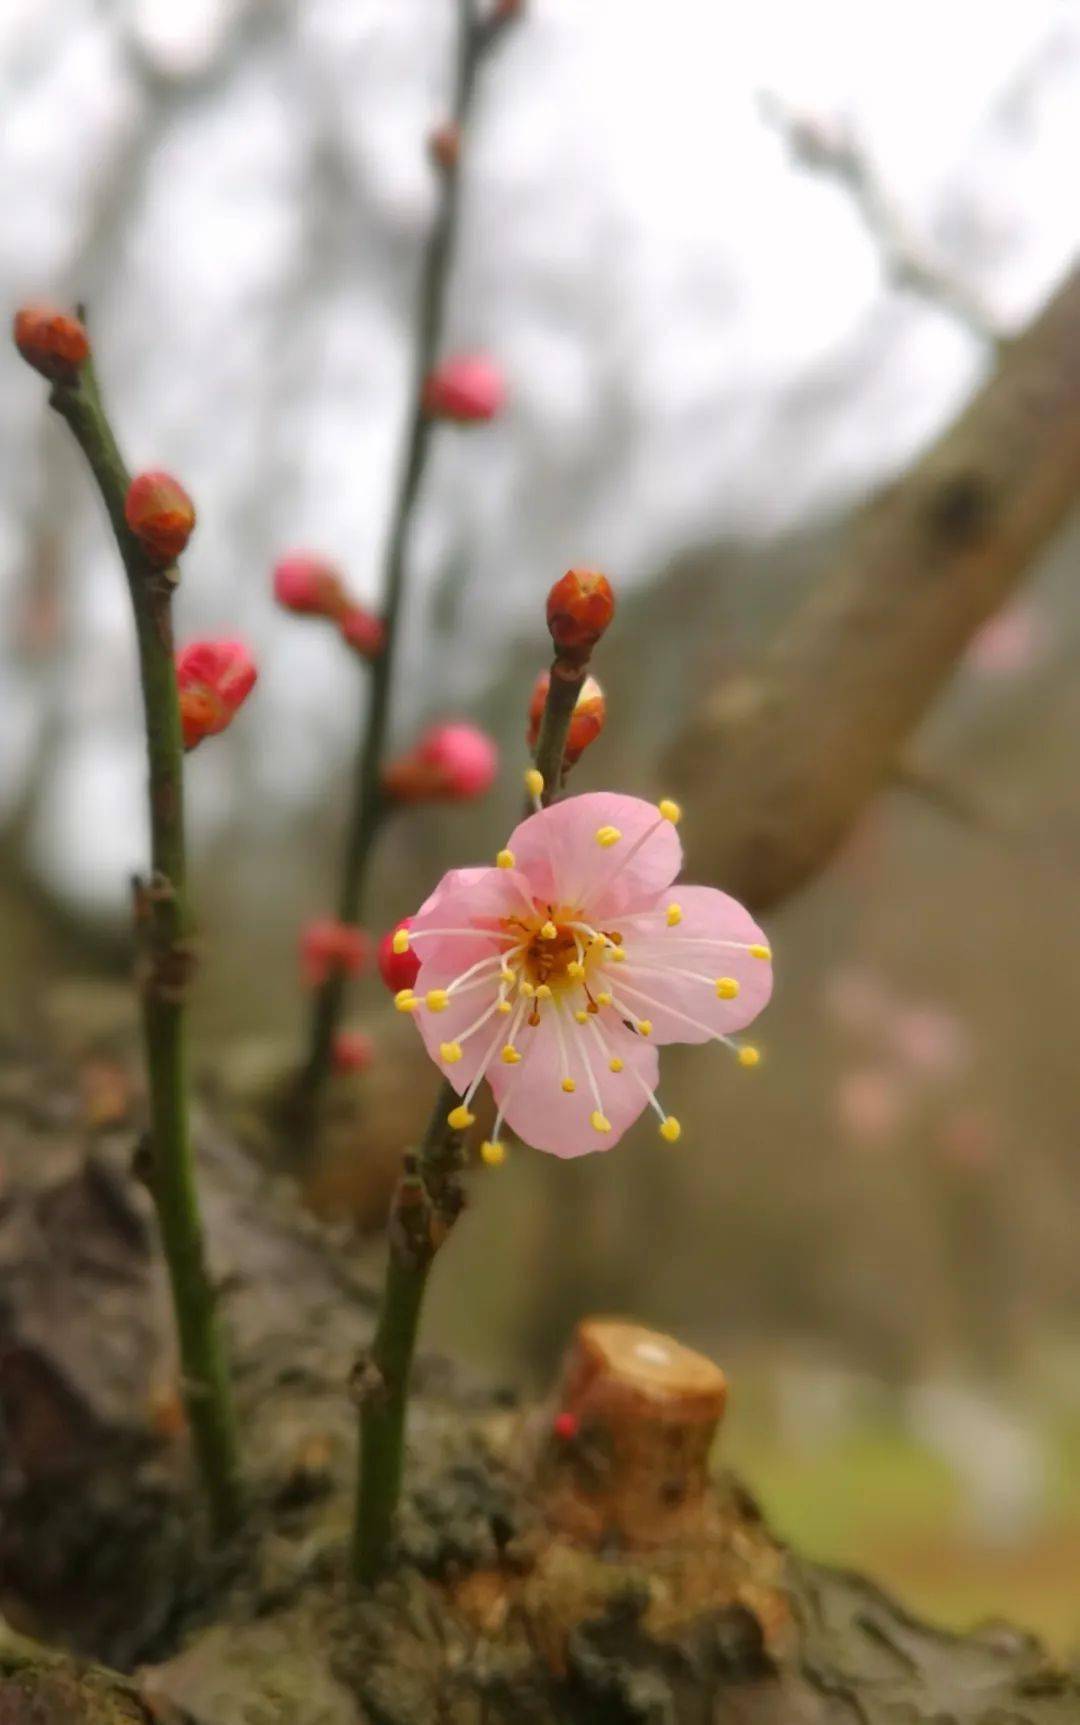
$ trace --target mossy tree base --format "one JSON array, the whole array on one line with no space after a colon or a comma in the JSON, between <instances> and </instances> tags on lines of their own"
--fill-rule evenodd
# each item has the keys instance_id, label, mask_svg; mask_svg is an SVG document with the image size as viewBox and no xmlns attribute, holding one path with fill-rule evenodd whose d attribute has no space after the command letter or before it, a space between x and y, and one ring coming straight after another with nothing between
<instances>
[{"instance_id":1,"label":"mossy tree base","mask_svg":"<svg viewBox=\"0 0 1080 1725\"><path fill-rule=\"evenodd\" d=\"M252 1519L241 1540L212 1557L197 1518L170 1348L168 1314L147 1198L130 1172L131 1123L87 1127L62 1067L11 1061L0 1101L0 1153L7 1170L0 1236L7 1300L0 1318L0 1385L7 1442L0 1530L0 1609L15 1628L132 1675L81 1667L0 1632L0 1725L142 1725L151 1718L177 1725L690 1725L1078 1725L1080 1682L1056 1669L1033 1640L1006 1626L960 1638L915 1621L869 1582L798 1561L779 1546L738 1484L723 1478L706 1493L700 1525L649 1551L585 1547L552 1527L537 1480L529 1416L434 1361L420 1361L399 1564L377 1589L358 1595L346 1581L355 1420L347 1382L371 1335L374 1302L354 1257L299 1214L287 1187L269 1185L206 1121L199 1136L208 1232L237 1359L240 1412L255 1490Z\"/></svg>"}]
</instances>

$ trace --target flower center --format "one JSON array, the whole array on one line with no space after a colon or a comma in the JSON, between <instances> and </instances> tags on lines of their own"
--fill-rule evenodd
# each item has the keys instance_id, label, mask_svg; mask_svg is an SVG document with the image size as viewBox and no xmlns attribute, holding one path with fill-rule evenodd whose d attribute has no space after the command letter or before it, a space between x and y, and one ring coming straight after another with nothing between
<instances>
[{"instance_id":1,"label":"flower center","mask_svg":"<svg viewBox=\"0 0 1080 1725\"><path fill-rule=\"evenodd\" d=\"M537 989L546 985L554 995L582 986L601 963L604 949L612 943L621 944L621 935L604 935L584 921L582 910L569 906L537 905L532 916L527 913L502 919L502 930L524 944L511 962L521 978Z\"/></svg>"}]
</instances>

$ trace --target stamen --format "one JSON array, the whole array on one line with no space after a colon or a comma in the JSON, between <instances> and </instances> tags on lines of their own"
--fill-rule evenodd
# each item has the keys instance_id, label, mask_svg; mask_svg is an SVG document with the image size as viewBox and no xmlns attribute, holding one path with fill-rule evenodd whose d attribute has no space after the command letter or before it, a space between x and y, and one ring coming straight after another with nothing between
<instances>
[{"instance_id":1,"label":"stamen","mask_svg":"<svg viewBox=\"0 0 1080 1725\"><path fill-rule=\"evenodd\" d=\"M612 1130L604 1114L602 1098L585 1042L585 1038L578 1038L577 1051L584 1067L595 1107L590 1119L593 1129L599 1132Z\"/></svg>"},{"instance_id":2,"label":"stamen","mask_svg":"<svg viewBox=\"0 0 1080 1725\"><path fill-rule=\"evenodd\" d=\"M554 941L557 937L558 931L554 921L548 920L542 926L539 932L539 938L546 941Z\"/></svg>"},{"instance_id":3,"label":"stamen","mask_svg":"<svg viewBox=\"0 0 1080 1725\"><path fill-rule=\"evenodd\" d=\"M497 1010L504 1015L509 1014L513 1009L510 1001L501 997L497 1004Z\"/></svg>"},{"instance_id":4,"label":"stamen","mask_svg":"<svg viewBox=\"0 0 1080 1725\"><path fill-rule=\"evenodd\" d=\"M392 940L392 949L395 955L401 955L409 951L409 931L405 928L398 928L394 933Z\"/></svg>"},{"instance_id":5,"label":"stamen","mask_svg":"<svg viewBox=\"0 0 1080 1725\"><path fill-rule=\"evenodd\" d=\"M748 1068L757 1066L761 1059L760 1051L754 1045L745 1045L738 1049L737 1059L740 1065Z\"/></svg>"},{"instance_id":6,"label":"stamen","mask_svg":"<svg viewBox=\"0 0 1080 1725\"><path fill-rule=\"evenodd\" d=\"M758 944L752 944L747 949L750 955L755 958L765 960L770 960L772 955L769 946Z\"/></svg>"},{"instance_id":7,"label":"stamen","mask_svg":"<svg viewBox=\"0 0 1080 1725\"><path fill-rule=\"evenodd\" d=\"M440 1055L445 1064L456 1064L462 1059L463 1055L461 1044L457 1041L440 1043Z\"/></svg>"},{"instance_id":8,"label":"stamen","mask_svg":"<svg viewBox=\"0 0 1080 1725\"><path fill-rule=\"evenodd\" d=\"M504 1064L510 1065L519 1064L522 1058L521 1054L513 1045L508 1043L502 1048L501 1055L501 1059Z\"/></svg>"},{"instance_id":9,"label":"stamen","mask_svg":"<svg viewBox=\"0 0 1080 1725\"><path fill-rule=\"evenodd\" d=\"M559 1053L560 1062L566 1074L561 1081L561 1089L568 1094L572 1094L576 1088L575 1081L569 1075L568 1069L570 1064L562 1022L561 1010L556 1006L553 1010L553 1021Z\"/></svg>"},{"instance_id":10,"label":"stamen","mask_svg":"<svg viewBox=\"0 0 1080 1725\"><path fill-rule=\"evenodd\" d=\"M526 790L534 797L539 797L543 794L545 783L542 773L536 768L528 768L524 773L524 782Z\"/></svg>"},{"instance_id":11,"label":"stamen","mask_svg":"<svg viewBox=\"0 0 1080 1725\"><path fill-rule=\"evenodd\" d=\"M506 1148L504 1144L497 1139L483 1141L480 1147L480 1155L483 1162L490 1167L497 1167L502 1165L506 1158Z\"/></svg>"},{"instance_id":12,"label":"stamen","mask_svg":"<svg viewBox=\"0 0 1080 1725\"><path fill-rule=\"evenodd\" d=\"M568 962L566 969L566 975L573 980L581 980L585 975L585 966L578 960Z\"/></svg>"},{"instance_id":13,"label":"stamen","mask_svg":"<svg viewBox=\"0 0 1080 1725\"><path fill-rule=\"evenodd\" d=\"M421 1004L420 1000L411 989L407 988L399 991L394 998L395 1009L401 1012L412 1012L418 1009Z\"/></svg>"},{"instance_id":14,"label":"stamen","mask_svg":"<svg viewBox=\"0 0 1080 1725\"><path fill-rule=\"evenodd\" d=\"M540 983L535 990L535 998L539 1000L548 1000L552 998L552 991L550 986L545 983Z\"/></svg>"},{"instance_id":15,"label":"stamen","mask_svg":"<svg viewBox=\"0 0 1080 1725\"><path fill-rule=\"evenodd\" d=\"M669 927L677 926L682 921L683 913L681 906L677 902L673 902L668 905L666 913L666 922Z\"/></svg>"},{"instance_id":16,"label":"stamen","mask_svg":"<svg viewBox=\"0 0 1080 1725\"><path fill-rule=\"evenodd\" d=\"M561 1087L562 1091L568 1094L573 1094L576 1090L576 1083L574 1079L568 1075L561 1080Z\"/></svg>"},{"instance_id":17,"label":"stamen","mask_svg":"<svg viewBox=\"0 0 1080 1725\"><path fill-rule=\"evenodd\" d=\"M624 1069L624 1062L619 1056L613 1056L609 1062L609 1070L616 1074L621 1073Z\"/></svg>"},{"instance_id":18,"label":"stamen","mask_svg":"<svg viewBox=\"0 0 1080 1725\"><path fill-rule=\"evenodd\" d=\"M602 991L597 994L595 998L597 1006L604 1007L612 1005L613 995L607 991Z\"/></svg>"},{"instance_id":19,"label":"stamen","mask_svg":"<svg viewBox=\"0 0 1080 1725\"><path fill-rule=\"evenodd\" d=\"M595 841L603 848L610 848L620 841L622 837L620 829L611 825L600 826L595 833Z\"/></svg>"},{"instance_id":20,"label":"stamen","mask_svg":"<svg viewBox=\"0 0 1080 1725\"><path fill-rule=\"evenodd\" d=\"M503 966L504 955L489 955L472 964L449 984L448 993L452 995L462 990L463 986L479 973L485 973Z\"/></svg>"},{"instance_id":21,"label":"stamen","mask_svg":"<svg viewBox=\"0 0 1080 1725\"><path fill-rule=\"evenodd\" d=\"M434 988L427 992L425 1003L429 1010L436 1013L446 1010L449 1004L449 995L446 990Z\"/></svg>"},{"instance_id":22,"label":"stamen","mask_svg":"<svg viewBox=\"0 0 1080 1725\"><path fill-rule=\"evenodd\" d=\"M740 992L740 985L737 979L725 976L716 980L715 991L718 998L724 1000L736 999Z\"/></svg>"},{"instance_id":23,"label":"stamen","mask_svg":"<svg viewBox=\"0 0 1080 1725\"><path fill-rule=\"evenodd\" d=\"M400 930L396 932L406 934L409 945L399 950L405 951L417 940L433 937L469 937L479 939L509 940L515 944L521 944L519 935L511 933L507 930L474 926L447 928L425 928L417 930Z\"/></svg>"},{"instance_id":24,"label":"stamen","mask_svg":"<svg viewBox=\"0 0 1080 1725\"><path fill-rule=\"evenodd\" d=\"M508 849L502 849L497 853L496 860L496 865L501 869L511 869L515 867L516 860L513 852Z\"/></svg>"},{"instance_id":25,"label":"stamen","mask_svg":"<svg viewBox=\"0 0 1080 1725\"><path fill-rule=\"evenodd\" d=\"M587 1010L583 1009L578 1009L574 1011L573 1017L578 1024L585 1024L588 1020L589 1015Z\"/></svg>"},{"instance_id":26,"label":"stamen","mask_svg":"<svg viewBox=\"0 0 1080 1725\"><path fill-rule=\"evenodd\" d=\"M464 1103L457 1106L447 1114L447 1123L454 1131L463 1131L475 1123L475 1117Z\"/></svg>"},{"instance_id":27,"label":"stamen","mask_svg":"<svg viewBox=\"0 0 1080 1725\"><path fill-rule=\"evenodd\" d=\"M681 1136L681 1125L676 1117L669 1115L662 1122L659 1128L660 1136L670 1143L677 1142Z\"/></svg>"},{"instance_id":28,"label":"stamen","mask_svg":"<svg viewBox=\"0 0 1080 1725\"><path fill-rule=\"evenodd\" d=\"M590 1124L595 1132L602 1133L610 1132L612 1130L610 1121L606 1117L601 1110L597 1109L592 1112L590 1116Z\"/></svg>"},{"instance_id":29,"label":"stamen","mask_svg":"<svg viewBox=\"0 0 1080 1725\"><path fill-rule=\"evenodd\" d=\"M717 1041L738 1052L738 1045L729 1037L716 1031L710 1026L660 1000L651 997L631 984L622 983L622 992L631 994L651 1006L659 1009L700 1031L705 1032L710 1039ZM636 1020L636 1027L644 1034L649 1034L652 1027L649 1020ZM634 1019L634 1013L617 997L615 1001L616 1009ZM750 1065L756 1064L755 1058L743 1063Z\"/></svg>"},{"instance_id":30,"label":"stamen","mask_svg":"<svg viewBox=\"0 0 1080 1725\"><path fill-rule=\"evenodd\" d=\"M682 817L682 809L678 803L670 799L662 799L657 806L660 815L663 820L677 826Z\"/></svg>"}]
</instances>

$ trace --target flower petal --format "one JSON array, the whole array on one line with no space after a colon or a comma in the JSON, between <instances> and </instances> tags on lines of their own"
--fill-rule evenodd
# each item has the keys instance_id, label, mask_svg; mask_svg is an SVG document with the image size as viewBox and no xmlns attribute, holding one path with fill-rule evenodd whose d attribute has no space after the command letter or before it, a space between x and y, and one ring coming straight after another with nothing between
<instances>
[{"instance_id":1,"label":"flower petal","mask_svg":"<svg viewBox=\"0 0 1080 1725\"><path fill-rule=\"evenodd\" d=\"M767 950L766 938L749 913L733 898L714 888L678 885L673 888L669 900L678 906L682 918L672 927L667 922L667 904L613 926L622 936L626 960L612 969L610 986L636 1017L652 1021L651 1039L658 1043L703 1043L715 1035L727 1036L746 1027L768 1003L773 986L772 959L755 956L746 948L754 946ZM718 998L716 983L720 978L731 979L739 988L733 999Z\"/></svg>"},{"instance_id":2,"label":"flower petal","mask_svg":"<svg viewBox=\"0 0 1080 1725\"><path fill-rule=\"evenodd\" d=\"M681 845L673 824L660 816L655 805L641 799L613 793L591 793L565 799L528 817L516 829L507 843L538 901L581 907L595 921L647 906L674 881L682 862ZM608 846L599 843L596 836L608 828L619 836Z\"/></svg>"},{"instance_id":3,"label":"flower petal","mask_svg":"<svg viewBox=\"0 0 1080 1725\"><path fill-rule=\"evenodd\" d=\"M518 1066L494 1065L488 1074L492 1091L509 1127L526 1143L564 1159L612 1148L647 1106L647 1091L656 1090L659 1056L647 1041L630 1032L612 1012L601 1013L601 1026L579 1026L568 1012L549 1002L541 1012L539 1025L522 1029L515 1041L524 1057ZM598 1132L592 1123L598 1092L610 1131ZM610 1057L621 1059L624 1068L617 1074L610 1072ZM563 1091L562 1080L573 1079L573 1093Z\"/></svg>"}]
</instances>

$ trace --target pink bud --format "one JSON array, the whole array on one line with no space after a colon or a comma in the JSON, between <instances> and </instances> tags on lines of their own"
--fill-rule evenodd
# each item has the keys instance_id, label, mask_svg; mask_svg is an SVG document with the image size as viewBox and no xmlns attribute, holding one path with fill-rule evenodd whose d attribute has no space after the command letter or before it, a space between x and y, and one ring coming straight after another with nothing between
<instances>
[{"instance_id":1,"label":"pink bud","mask_svg":"<svg viewBox=\"0 0 1080 1725\"><path fill-rule=\"evenodd\" d=\"M301 973L307 987L320 988L332 974L356 975L363 968L368 952L368 941L363 929L329 918L321 918L307 923L301 931L299 952Z\"/></svg>"},{"instance_id":2,"label":"pink bud","mask_svg":"<svg viewBox=\"0 0 1080 1725\"><path fill-rule=\"evenodd\" d=\"M564 750L564 761L567 767L575 764L585 750L602 732L606 717L606 700L600 684L590 675L584 680L572 714ZM534 749L538 739L550 685L550 671L543 671L538 676L534 685L529 708L526 738L530 751Z\"/></svg>"},{"instance_id":3,"label":"pink bud","mask_svg":"<svg viewBox=\"0 0 1080 1725\"><path fill-rule=\"evenodd\" d=\"M448 419L461 423L483 422L495 418L505 403L505 381L500 368L489 358L481 354L453 356L435 367L426 379L423 396L424 409L429 417Z\"/></svg>"},{"instance_id":4,"label":"pink bud","mask_svg":"<svg viewBox=\"0 0 1080 1725\"><path fill-rule=\"evenodd\" d=\"M565 1443L573 1441L578 1435L580 1427L579 1418L571 1411L562 1411L555 1416L552 1423L552 1432L556 1439Z\"/></svg>"},{"instance_id":5,"label":"pink bud","mask_svg":"<svg viewBox=\"0 0 1080 1725\"><path fill-rule=\"evenodd\" d=\"M339 626L343 639L360 656L372 662L380 655L385 645L385 628L380 619L360 605L347 603L339 618Z\"/></svg>"},{"instance_id":6,"label":"pink bud","mask_svg":"<svg viewBox=\"0 0 1080 1725\"><path fill-rule=\"evenodd\" d=\"M299 614L322 616L338 620L347 603L341 576L333 564L320 556L296 551L280 559L273 570L273 587L275 599L285 608Z\"/></svg>"},{"instance_id":7,"label":"pink bud","mask_svg":"<svg viewBox=\"0 0 1080 1725\"><path fill-rule=\"evenodd\" d=\"M421 964L418 955L410 949L400 953L394 951L393 940L399 929L409 929L413 918L405 917L382 937L377 952L377 962L380 974L388 989L395 994L414 985Z\"/></svg>"},{"instance_id":8,"label":"pink bud","mask_svg":"<svg viewBox=\"0 0 1080 1725\"><path fill-rule=\"evenodd\" d=\"M148 557L157 563L168 564L178 558L185 548L196 523L195 508L189 495L173 476L163 470L151 470L135 475L125 496L124 511L126 523Z\"/></svg>"},{"instance_id":9,"label":"pink bud","mask_svg":"<svg viewBox=\"0 0 1080 1725\"><path fill-rule=\"evenodd\" d=\"M340 1074L353 1074L365 1071L373 1062L375 1050L371 1038L361 1031L342 1031L335 1037L332 1048L332 1063L334 1071Z\"/></svg>"},{"instance_id":10,"label":"pink bud","mask_svg":"<svg viewBox=\"0 0 1080 1725\"><path fill-rule=\"evenodd\" d=\"M254 686L259 673L245 643L235 640L192 642L176 655L176 674L185 750L191 750L207 736L219 733L227 727Z\"/></svg>"},{"instance_id":11,"label":"pink bud","mask_svg":"<svg viewBox=\"0 0 1080 1725\"><path fill-rule=\"evenodd\" d=\"M489 789L497 773L499 759L497 746L485 732L468 723L439 723L425 732L411 753L388 765L383 774L383 790L388 797L403 802L434 800L465 801L480 797Z\"/></svg>"}]
</instances>

